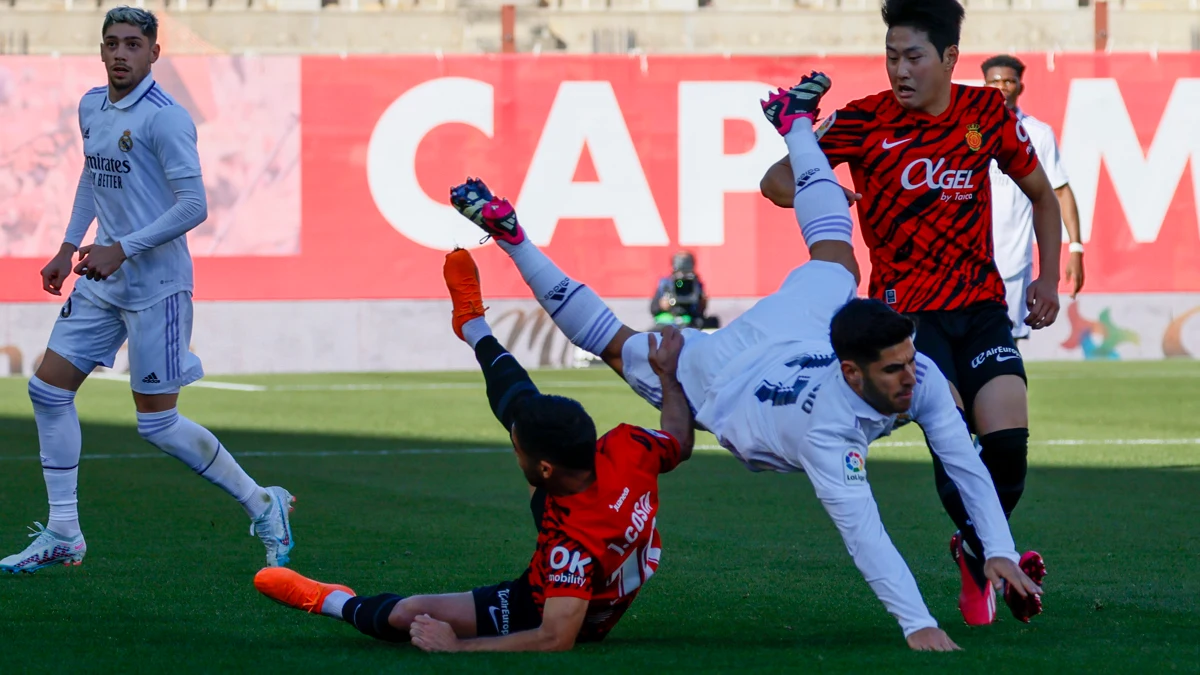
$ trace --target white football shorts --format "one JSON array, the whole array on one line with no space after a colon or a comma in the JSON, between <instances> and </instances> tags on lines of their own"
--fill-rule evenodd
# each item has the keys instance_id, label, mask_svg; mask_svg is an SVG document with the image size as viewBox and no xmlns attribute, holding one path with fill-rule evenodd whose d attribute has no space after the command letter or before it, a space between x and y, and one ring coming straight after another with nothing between
<instances>
[{"instance_id":1,"label":"white football shorts","mask_svg":"<svg viewBox=\"0 0 1200 675\"><path fill-rule=\"evenodd\" d=\"M1027 291L1032 281L1032 264L1014 276L1004 280L1008 313L1012 327L1012 335L1014 339L1025 339L1031 336L1031 328L1024 323L1029 314L1026 298Z\"/></svg>"},{"instance_id":2,"label":"white football shorts","mask_svg":"<svg viewBox=\"0 0 1200 675\"><path fill-rule=\"evenodd\" d=\"M203 378L201 360L189 350L193 316L191 293L183 290L140 312L124 310L87 293L76 290L69 297L61 310L50 337L48 348L66 359L84 373L91 373L96 366L112 367L117 353L127 337L131 387L134 392L145 394L162 394L177 393L182 387Z\"/></svg>"}]
</instances>

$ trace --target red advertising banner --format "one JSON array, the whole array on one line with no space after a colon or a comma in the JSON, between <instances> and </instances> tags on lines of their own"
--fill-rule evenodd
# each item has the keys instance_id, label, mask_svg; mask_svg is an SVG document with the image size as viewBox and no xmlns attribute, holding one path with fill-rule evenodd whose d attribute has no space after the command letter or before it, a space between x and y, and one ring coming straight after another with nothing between
<instances>
[{"instance_id":1,"label":"red advertising banner","mask_svg":"<svg viewBox=\"0 0 1200 675\"><path fill-rule=\"evenodd\" d=\"M211 218L188 237L196 260L197 300L281 300L445 297L439 271L445 250L475 246L488 297L527 297L528 290L496 246L479 247L480 233L448 207L448 188L469 176L483 177L496 192L512 199L530 236L567 271L609 297L648 297L677 248L695 251L698 270L713 296L758 296L772 292L790 269L808 258L791 212L766 203L756 187L765 169L787 151L761 114L758 101L769 86L787 85L812 68L825 70L835 81L824 110L887 87L882 57L577 57L516 56L192 58L161 59L154 72L161 85L191 111L197 122ZM1087 251L1088 292L1200 292L1200 171L1200 55L1029 55L1021 108L1055 128L1081 214ZM101 65L93 59L0 58L0 302L47 301L36 273L55 250L65 228L82 159L75 113L79 95L104 79ZM956 74L964 83L979 79L982 56L963 57Z\"/></svg>"}]
</instances>

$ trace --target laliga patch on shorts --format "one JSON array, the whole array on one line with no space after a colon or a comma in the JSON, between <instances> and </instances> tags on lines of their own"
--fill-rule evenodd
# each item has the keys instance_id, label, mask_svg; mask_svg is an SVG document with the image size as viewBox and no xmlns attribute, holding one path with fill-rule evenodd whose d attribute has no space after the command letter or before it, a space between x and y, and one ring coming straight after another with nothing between
<instances>
[{"instance_id":1,"label":"laliga patch on shorts","mask_svg":"<svg viewBox=\"0 0 1200 675\"><path fill-rule=\"evenodd\" d=\"M855 485L857 484L866 485L867 479L864 455L857 450L851 449L846 452L844 456L844 477L846 485Z\"/></svg>"}]
</instances>

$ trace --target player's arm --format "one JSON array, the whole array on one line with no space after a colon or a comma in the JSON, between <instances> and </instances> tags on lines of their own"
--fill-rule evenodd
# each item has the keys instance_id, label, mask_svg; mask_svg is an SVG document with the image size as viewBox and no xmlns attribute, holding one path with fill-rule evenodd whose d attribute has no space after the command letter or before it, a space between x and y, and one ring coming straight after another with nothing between
<instances>
[{"instance_id":1,"label":"player's arm","mask_svg":"<svg viewBox=\"0 0 1200 675\"><path fill-rule=\"evenodd\" d=\"M1063 221L1068 237L1071 249L1065 274L1073 299L1083 287L1085 277L1083 261L1083 248L1078 209L1074 194L1069 184L1065 184L1055 189L1059 203Z\"/></svg>"},{"instance_id":2,"label":"player's arm","mask_svg":"<svg viewBox=\"0 0 1200 675\"><path fill-rule=\"evenodd\" d=\"M1046 127L1044 131L1031 139L1035 142L1038 159L1045 172L1058 200L1062 219L1071 247L1065 273L1066 280L1073 299L1081 289L1084 282L1083 255L1079 216L1077 206L1053 131Z\"/></svg>"},{"instance_id":3,"label":"player's arm","mask_svg":"<svg viewBox=\"0 0 1200 675\"><path fill-rule=\"evenodd\" d=\"M148 226L122 238L119 242L127 255L131 257L176 239L202 223L207 217L207 205L197 147L197 131L190 116L182 106L168 106L155 114L150 123L151 147L176 198L176 204Z\"/></svg>"},{"instance_id":4,"label":"player's arm","mask_svg":"<svg viewBox=\"0 0 1200 675\"><path fill-rule=\"evenodd\" d=\"M41 271L44 291L60 297L62 286L72 269L72 256L80 247L95 217L95 205L92 185L93 177L85 159L77 187L70 218L63 241L58 252ZM85 126L83 119L83 108L81 100L79 111L79 125L81 137Z\"/></svg>"},{"instance_id":5,"label":"player's arm","mask_svg":"<svg viewBox=\"0 0 1200 675\"><path fill-rule=\"evenodd\" d=\"M653 334L648 334L649 344L649 362L653 370L659 377L662 389L662 400L660 428L675 438L679 444L678 463L690 458L694 445L693 416L683 388L677 378L678 361L684 342L681 332L672 326L666 326L661 333L661 342L657 341Z\"/></svg>"},{"instance_id":6,"label":"player's arm","mask_svg":"<svg viewBox=\"0 0 1200 675\"><path fill-rule=\"evenodd\" d=\"M517 632L504 636L463 639L458 638L449 624L434 619L428 615L422 615L415 618L410 628L412 644L428 652L542 652L565 651L572 649L585 619L589 601L577 597L561 596L546 598L541 626L536 629Z\"/></svg>"},{"instance_id":7,"label":"player's arm","mask_svg":"<svg viewBox=\"0 0 1200 675\"><path fill-rule=\"evenodd\" d=\"M1031 202L1033 225L1039 253L1039 275L1028 291L1027 302L1031 308L1025 323L1036 329L1047 327L1055 321L1059 310L1057 290L1060 276L1060 262L1062 221L1059 201L1040 165L1030 173L1015 182Z\"/></svg>"},{"instance_id":8,"label":"player's arm","mask_svg":"<svg viewBox=\"0 0 1200 675\"><path fill-rule=\"evenodd\" d=\"M60 297L62 286L72 269L72 256L80 247L95 217L95 205L92 184L92 173L85 163L80 176L70 218L63 241L58 252L41 271L44 291Z\"/></svg>"},{"instance_id":9,"label":"player's arm","mask_svg":"<svg viewBox=\"0 0 1200 675\"><path fill-rule=\"evenodd\" d=\"M866 439L811 432L801 444L801 461L823 506L835 524L852 559L875 594L899 623L911 648L950 651L959 648L939 628L924 602L912 573L885 530L870 488L865 479ZM855 472L843 466L851 452L858 453L860 471Z\"/></svg>"},{"instance_id":10,"label":"player's arm","mask_svg":"<svg viewBox=\"0 0 1200 675\"><path fill-rule=\"evenodd\" d=\"M1057 287L1059 282L1062 222L1059 203L1046 172L1043 168L1026 129L1013 113L1005 108L1002 93L993 89L993 104L1003 118L999 144L995 157L1000 169L1011 177L1032 204L1032 220L1039 251L1039 277L1028 288L1026 301L1030 311L1025 323L1036 330L1053 324L1059 310Z\"/></svg>"},{"instance_id":11,"label":"player's arm","mask_svg":"<svg viewBox=\"0 0 1200 675\"><path fill-rule=\"evenodd\" d=\"M942 462L948 475L959 491L968 514L984 546L985 572L994 583L1003 577L1022 591L1037 593L1042 591L1016 566L1019 559L1008 523L1005 517L991 477L974 446L961 411L954 401L948 382L935 364L929 361L924 380L919 385L911 411L914 420L923 430L933 452Z\"/></svg>"}]
</instances>

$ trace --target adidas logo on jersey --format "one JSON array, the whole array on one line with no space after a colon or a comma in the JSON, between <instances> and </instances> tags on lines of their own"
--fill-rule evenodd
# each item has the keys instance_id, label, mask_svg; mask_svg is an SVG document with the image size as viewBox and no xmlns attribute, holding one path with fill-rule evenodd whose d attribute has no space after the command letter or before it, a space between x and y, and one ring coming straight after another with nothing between
<instances>
[{"instance_id":1,"label":"adidas logo on jersey","mask_svg":"<svg viewBox=\"0 0 1200 675\"><path fill-rule=\"evenodd\" d=\"M152 384L156 384L161 383L157 376L153 371L152 373L142 379L142 383Z\"/></svg>"}]
</instances>

